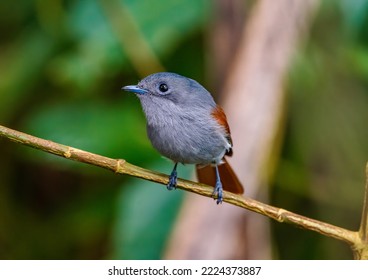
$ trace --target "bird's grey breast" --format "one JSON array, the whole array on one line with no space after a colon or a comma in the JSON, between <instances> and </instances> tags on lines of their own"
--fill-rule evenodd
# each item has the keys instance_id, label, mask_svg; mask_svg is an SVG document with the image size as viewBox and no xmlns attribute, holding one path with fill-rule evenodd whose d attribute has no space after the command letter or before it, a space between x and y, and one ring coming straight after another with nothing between
<instances>
[{"instance_id":1,"label":"bird's grey breast","mask_svg":"<svg viewBox=\"0 0 368 280\"><path fill-rule=\"evenodd\" d=\"M141 99L143 108L147 117L147 130L148 136L154 147L162 154L166 157L176 162L200 164L208 164L216 161L218 157L222 157L226 149L227 144L222 133L211 116L209 108L198 108L191 110L187 110L169 102L160 103L159 106L152 107L151 100L147 107Z\"/></svg>"}]
</instances>

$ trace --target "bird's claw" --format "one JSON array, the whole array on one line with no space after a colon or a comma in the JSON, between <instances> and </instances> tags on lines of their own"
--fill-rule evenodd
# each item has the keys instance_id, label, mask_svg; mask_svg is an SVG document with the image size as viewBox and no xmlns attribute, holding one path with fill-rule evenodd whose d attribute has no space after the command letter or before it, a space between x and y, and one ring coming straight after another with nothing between
<instances>
[{"instance_id":1,"label":"bird's claw","mask_svg":"<svg viewBox=\"0 0 368 280\"><path fill-rule=\"evenodd\" d=\"M217 204L221 204L223 200L223 190L221 181L218 180L217 182L216 180L216 184L213 192L212 195L212 196L215 200L217 196L217 200L216 202Z\"/></svg>"},{"instance_id":2,"label":"bird's claw","mask_svg":"<svg viewBox=\"0 0 368 280\"><path fill-rule=\"evenodd\" d=\"M170 174L169 179L169 181L167 185L167 189L170 190L176 189L177 183L177 174L176 170L172 170L174 171Z\"/></svg>"}]
</instances>

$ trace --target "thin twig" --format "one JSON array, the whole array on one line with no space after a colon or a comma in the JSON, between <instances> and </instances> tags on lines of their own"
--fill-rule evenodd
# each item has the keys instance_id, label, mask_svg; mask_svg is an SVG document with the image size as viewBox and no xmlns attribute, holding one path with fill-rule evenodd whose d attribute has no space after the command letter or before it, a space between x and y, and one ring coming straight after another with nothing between
<instances>
[{"instance_id":1,"label":"thin twig","mask_svg":"<svg viewBox=\"0 0 368 280\"><path fill-rule=\"evenodd\" d=\"M365 193L363 206L362 217L359 232L360 237L363 242L368 243L368 164L367 162L366 169L366 178Z\"/></svg>"},{"instance_id":2,"label":"thin twig","mask_svg":"<svg viewBox=\"0 0 368 280\"><path fill-rule=\"evenodd\" d=\"M102 156L40 138L36 137L14 130L0 126L0 136L10 139L12 141L25 145L56 155L69 159L101 167L120 174L125 174L163 184L167 184L168 180L168 176L164 174L147 170L129 163L121 159L113 159ZM360 231L366 239L367 205L365 201L365 209L363 212L364 221L359 232L352 231L300 215L294 213L283 209L268 205L261 202L225 191L224 194L224 201L226 202L263 215L280 222L288 223L304 229L311 230L330 237L341 240L349 244L354 250L357 248L361 249L361 240L358 236ZM212 196L213 188L203 184L181 179L178 179L178 188L208 197Z\"/></svg>"}]
</instances>

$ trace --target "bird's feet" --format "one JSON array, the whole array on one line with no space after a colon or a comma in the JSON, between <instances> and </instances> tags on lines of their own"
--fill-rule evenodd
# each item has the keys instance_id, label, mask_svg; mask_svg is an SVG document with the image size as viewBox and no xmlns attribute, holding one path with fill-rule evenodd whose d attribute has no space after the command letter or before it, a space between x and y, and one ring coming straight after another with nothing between
<instances>
[{"instance_id":1,"label":"bird's feet","mask_svg":"<svg viewBox=\"0 0 368 280\"><path fill-rule=\"evenodd\" d=\"M176 189L177 183L177 176L176 165L175 167L171 173L169 177L169 181L167 185L167 189L170 190Z\"/></svg>"},{"instance_id":2,"label":"bird's feet","mask_svg":"<svg viewBox=\"0 0 368 280\"><path fill-rule=\"evenodd\" d=\"M220 180L216 180L216 182L214 190L212 194L212 196L215 200L217 196L217 200L216 202L217 204L221 204L223 200L223 189L222 184Z\"/></svg>"}]
</instances>

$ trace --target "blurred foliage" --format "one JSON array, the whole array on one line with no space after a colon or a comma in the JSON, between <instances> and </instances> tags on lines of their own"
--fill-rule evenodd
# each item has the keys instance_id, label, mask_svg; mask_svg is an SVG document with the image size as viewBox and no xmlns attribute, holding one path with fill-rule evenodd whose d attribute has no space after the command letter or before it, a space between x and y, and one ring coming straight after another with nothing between
<instances>
[{"instance_id":1,"label":"blurred foliage","mask_svg":"<svg viewBox=\"0 0 368 280\"><path fill-rule=\"evenodd\" d=\"M283 152L278 167L273 194L275 204L289 210L354 230L358 230L363 200L365 176L365 166L368 159L368 132L367 128L368 114L368 74L367 70L368 40L368 6L366 1L323 1L310 31L308 41L296 56L289 78L288 118L286 135ZM344 259L352 257L348 247L338 241L321 237L309 232L298 232L294 229L277 224L273 225L279 245L288 235L288 248L279 248L280 259L296 258L319 259Z\"/></svg>"},{"instance_id":2,"label":"blurred foliage","mask_svg":"<svg viewBox=\"0 0 368 280\"><path fill-rule=\"evenodd\" d=\"M162 1L52 1L38 0L13 3L4 0L0 4L0 93L0 123L43 138L111 157L122 158L145 167L169 173L173 167L152 148L146 136L144 118L137 97L120 91L123 85L135 83L139 80L121 44L111 26L112 20L106 9L111 5L119 5L130 13L135 20L149 45L168 68L189 74L191 67L195 67L198 80L203 73L203 48L197 48L202 45L203 28L208 20L209 1L166 0ZM151 258L159 258L179 206L182 195L180 191L168 193L150 183L115 175L100 169L65 160L37 151L9 143L1 138L0 173L0 258L30 259ZM181 177L188 177L190 173L188 168L179 167ZM190 65L175 65L180 62L191 61L191 57L197 57ZM172 56L178 56L177 62L170 62Z\"/></svg>"},{"instance_id":3,"label":"blurred foliage","mask_svg":"<svg viewBox=\"0 0 368 280\"><path fill-rule=\"evenodd\" d=\"M181 205L182 196L182 192L169 192L164 188L152 188L152 182L146 181L142 182L137 179L132 179L129 185L129 190L119 195L117 205L117 213L118 217L113 232L113 245L111 249L111 257L119 259L160 259L163 249L165 249L167 239ZM153 170L169 170L173 166L168 160L152 166ZM189 178L193 170L190 166L180 166L180 174L184 177Z\"/></svg>"},{"instance_id":4,"label":"blurred foliage","mask_svg":"<svg viewBox=\"0 0 368 280\"><path fill-rule=\"evenodd\" d=\"M138 100L132 95L120 92L121 86L136 83L139 79L131 60L112 25L113 19L107 9L108 5L117 5L129 12L139 28L145 40L167 70L189 76L204 84L206 59L211 61L205 46L206 32L217 32L210 29L212 0L175 0L145 1L121 0L101 1L21 0L16 3L2 0L0 6L0 123L40 137L114 158L123 158L147 168L169 173L172 166L152 148L145 134L145 122ZM323 1L312 27L310 37L295 58L287 83L288 105L285 141L272 188L272 203L286 209L353 229L359 225L364 181L364 168L368 153L368 123L368 4L362 0ZM179 208L183 193L179 191L168 192L152 183L116 175L97 168L65 160L0 139L0 259L157 259L161 256ZM286 259L321 259L352 258L347 247L340 242L284 225L272 223L276 257ZM189 177L191 168L179 166L180 176Z\"/></svg>"}]
</instances>

